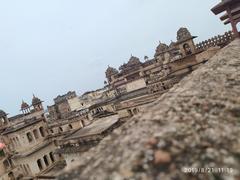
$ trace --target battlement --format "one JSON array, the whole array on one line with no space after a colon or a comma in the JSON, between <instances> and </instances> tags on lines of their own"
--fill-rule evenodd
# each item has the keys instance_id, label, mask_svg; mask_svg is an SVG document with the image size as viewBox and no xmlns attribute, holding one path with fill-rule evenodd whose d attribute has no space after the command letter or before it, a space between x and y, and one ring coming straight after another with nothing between
<instances>
[{"instance_id":1,"label":"battlement","mask_svg":"<svg viewBox=\"0 0 240 180\"><path fill-rule=\"evenodd\" d=\"M211 47L215 47L218 46L222 48L223 47L224 47L234 40L234 35L232 31L227 31L229 32L226 32L222 35L215 36L207 40L201 42L197 44L196 45L196 50L202 51L200 50L205 50Z\"/></svg>"}]
</instances>

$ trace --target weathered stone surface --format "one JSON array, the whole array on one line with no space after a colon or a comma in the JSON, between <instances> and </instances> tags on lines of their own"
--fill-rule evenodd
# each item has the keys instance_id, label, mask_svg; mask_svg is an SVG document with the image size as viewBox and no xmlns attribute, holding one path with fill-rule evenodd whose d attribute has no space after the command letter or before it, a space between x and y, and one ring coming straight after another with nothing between
<instances>
[{"instance_id":1,"label":"weathered stone surface","mask_svg":"<svg viewBox=\"0 0 240 180\"><path fill-rule=\"evenodd\" d=\"M182 80L182 81L148 107L145 112L135 117L114 132L100 143L97 147L82 155L82 160L73 170L64 172L57 178L62 179L98 179L103 180L144 179L148 180L155 179L200 179L204 180L209 179L236 179L240 178L240 41L236 40L222 50L207 63ZM208 168L233 168L233 172L229 173L203 173L191 174L183 172L184 167ZM171 157L167 163L159 164L154 163L154 155L156 151L166 152L167 156Z\"/></svg>"}]
</instances>

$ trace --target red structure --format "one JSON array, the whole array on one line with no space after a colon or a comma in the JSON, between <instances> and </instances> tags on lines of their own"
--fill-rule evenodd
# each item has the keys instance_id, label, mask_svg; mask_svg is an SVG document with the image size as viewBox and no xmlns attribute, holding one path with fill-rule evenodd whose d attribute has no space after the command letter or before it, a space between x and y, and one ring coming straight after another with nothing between
<instances>
[{"instance_id":1,"label":"red structure","mask_svg":"<svg viewBox=\"0 0 240 180\"><path fill-rule=\"evenodd\" d=\"M231 23L233 31L233 32L235 36L236 37L240 38L240 33L238 32L237 25L240 21L240 0L222 0L222 2L221 2L211 9L214 14L217 15L225 11L227 12L222 16L221 15L220 19L225 22L224 23L225 25Z\"/></svg>"}]
</instances>

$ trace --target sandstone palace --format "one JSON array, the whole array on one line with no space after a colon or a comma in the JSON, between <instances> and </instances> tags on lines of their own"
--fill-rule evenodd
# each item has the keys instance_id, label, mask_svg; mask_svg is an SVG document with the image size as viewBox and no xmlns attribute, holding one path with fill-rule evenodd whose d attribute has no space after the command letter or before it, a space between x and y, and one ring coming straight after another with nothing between
<instances>
[{"instance_id":1,"label":"sandstone palace","mask_svg":"<svg viewBox=\"0 0 240 180\"><path fill-rule=\"evenodd\" d=\"M23 101L20 107L21 113L12 117L8 117L7 111L0 110L0 139L1 143L0 166L0 180L15 179L53 179L64 168L71 168L71 165L81 160L81 155L85 152L94 147L114 129L117 128L127 121L131 121L131 117L142 111L159 97L165 93L182 79L200 66L205 63L222 48L229 44L233 39L233 33L230 31L222 35L217 36L197 44L193 41L196 37L191 34L187 28L180 28L177 32L177 36L176 41L168 45L160 42L157 48L153 59L149 59L147 56L142 60L132 55L127 63L121 65L118 69L109 66L105 72L106 78L105 84L103 88L87 92L80 96L71 91L64 95L60 95L55 98L53 104L44 109L42 100L34 95L30 104Z\"/></svg>"}]
</instances>

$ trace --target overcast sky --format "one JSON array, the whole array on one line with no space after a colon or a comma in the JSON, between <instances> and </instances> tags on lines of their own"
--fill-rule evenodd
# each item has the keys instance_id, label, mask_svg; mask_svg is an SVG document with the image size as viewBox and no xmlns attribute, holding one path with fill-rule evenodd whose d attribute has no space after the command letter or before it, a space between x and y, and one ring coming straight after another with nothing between
<instances>
[{"instance_id":1,"label":"overcast sky","mask_svg":"<svg viewBox=\"0 0 240 180\"><path fill-rule=\"evenodd\" d=\"M118 68L117 67L128 60L131 54L142 59L146 55L153 58L155 49L159 41L167 43L176 39L176 31L181 27L187 27L193 35L198 36L197 42L222 33L231 28L228 26L224 26L217 17L212 14L210 10L220 0L173 0L169 1L165 0L33 0L0 0L0 108L12 115L18 114L22 99L31 104L32 93L45 101L44 106L49 105L53 103L53 98L70 90L75 90L79 95L88 90L93 90L102 87L105 77L105 71L108 65Z\"/></svg>"}]
</instances>

